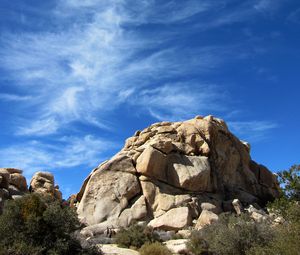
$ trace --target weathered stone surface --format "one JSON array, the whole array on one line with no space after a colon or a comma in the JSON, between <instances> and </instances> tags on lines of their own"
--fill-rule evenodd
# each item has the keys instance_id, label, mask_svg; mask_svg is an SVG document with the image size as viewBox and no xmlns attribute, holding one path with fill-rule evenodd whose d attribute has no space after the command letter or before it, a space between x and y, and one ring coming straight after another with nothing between
<instances>
[{"instance_id":1,"label":"weathered stone surface","mask_svg":"<svg viewBox=\"0 0 300 255\"><path fill-rule=\"evenodd\" d=\"M170 210L161 216L156 218L149 222L148 226L149 226L155 229L157 228L165 230L178 230L190 225L191 223L191 216L188 208L186 207L181 207L179 208L174 208Z\"/></svg>"},{"instance_id":2,"label":"weathered stone surface","mask_svg":"<svg viewBox=\"0 0 300 255\"><path fill-rule=\"evenodd\" d=\"M90 225L93 224L97 224L112 218L116 219L120 214L128 205L129 201L134 197L140 193L140 187L137 178L134 174L120 171L114 171L106 170L104 165L94 172L91 176L89 181L86 186L85 191L78 207L78 213L80 218Z\"/></svg>"},{"instance_id":3,"label":"weathered stone surface","mask_svg":"<svg viewBox=\"0 0 300 255\"><path fill-rule=\"evenodd\" d=\"M142 196L132 205L132 207L125 209L120 215L117 222L117 226L123 227L127 227L133 222L137 222L135 221L141 220L147 216L147 208L145 198L146 197Z\"/></svg>"},{"instance_id":4,"label":"weathered stone surface","mask_svg":"<svg viewBox=\"0 0 300 255\"><path fill-rule=\"evenodd\" d=\"M104 254L105 255L115 255L113 254L122 255L137 255L141 254L137 251L129 249L117 247L119 246L112 244L102 244L104 245L99 245L99 246L101 250Z\"/></svg>"},{"instance_id":5,"label":"weathered stone surface","mask_svg":"<svg viewBox=\"0 0 300 255\"><path fill-rule=\"evenodd\" d=\"M0 175L1 177L0 188L7 188L9 183L9 175L10 175L8 171L6 169L2 168L0 168Z\"/></svg>"},{"instance_id":6,"label":"weathered stone surface","mask_svg":"<svg viewBox=\"0 0 300 255\"><path fill-rule=\"evenodd\" d=\"M32 178L30 182L29 192L35 192L37 193L50 195L54 196L56 198L61 200L62 196L61 192L59 190L58 186L55 186L54 177L50 172L36 172Z\"/></svg>"},{"instance_id":7,"label":"weathered stone surface","mask_svg":"<svg viewBox=\"0 0 300 255\"><path fill-rule=\"evenodd\" d=\"M188 156L176 154L172 154L168 156L168 166L167 173L168 177L166 181L172 185L178 187L183 188L190 191L205 191L209 192L212 190L210 176L211 171L210 170L210 165L207 157L199 156Z\"/></svg>"},{"instance_id":8,"label":"weathered stone surface","mask_svg":"<svg viewBox=\"0 0 300 255\"><path fill-rule=\"evenodd\" d=\"M147 202L148 202L149 206L152 210L151 213L156 217L157 217L163 214L167 211L173 208L181 206L191 201L191 199L190 195L186 194L177 194L176 196L176 189L158 182L154 183L148 180L148 181L143 180L141 183L142 190Z\"/></svg>"},{"instance_id":9,"label":"weathered stone surface","mask_svg":"<svg viewBox=\"0 0 300 255\"><path fill-rule=\"evenodd\" d=\"M24 195L25 192L27 192L27 185L25 177L22 174L22 170L17 169L13 168L0 168L0 213L2 212L2 208L4 204L5 200L12 199L15 197Z\"/></svg>"},{"instance_id":10,"label":"weathered stone surface","mask_svg":"<svg viewBox=\"0 0 300 255\"><path fill-rule=\"evenodd\" d=\"M18 173L12 173L11 175L10 173L9 183L13 185L19 189L20 191L25 192L27 191L27 183L26 179L22 174Z\"/></svg>"},{"instance_id":11,"label":"weathered stone surface","mask_svg":"<svg viewBox=\"0 0 300 255\"><path fill-rule=\"evenodd\" d=\"M166 170L165 172L167 160L166 162L166 156L161 152L151 146L148 146L139 157L137 160L136 168L138 172L144 175L153 177L158 179L159 180L165 181L166 179Z\"/></svg>"},{"instance_id":12,"label":"weathered stone surface","mask_svg":"<svg viewBox=\"0 0 300 255\"><path fill-rule=\"evenodd\" d=\"M211 203L205 202L203 203L201 203L201 207L202 211L205 210L210 211L216 214L218 214L222 212L222 208L221 210L220 206L217 206Z\"/></svg>"},{"instance_id":13,"label":"weathered stone surface","mask_svg":"<svg viewBox=\"0 0 300 255\"><path fill-rule=\"evenodd\" d=\"M232 203L232 204L237 215L241 215L241 214L243 211L243 207L241 203L238 199L234 199Z\"/></svg>"},{"instance_id":14,"label":"weathered stone surface","mask_svg":"<svg viewBox=\"0 0 300 255\"><path fill-rule=\"evenodd\" d=\"M200 215L199 219L197 221L195 228L199 230L200 229L207 225L209 225L218 220L218 215L212 212L213 211L203 210Z\"/></svg>"},{"instance_id":15,"label":"weathered stone surface","mask_svg":"<svg viewBox=\"0 0 300 255\"><path fill-rule=\"evenodd\" d=\"M174 240L170 240L165 242L164 243L169 250L174 254L189 254L188 248L187 247L188 239L178 239Z\"/></svg>"},{"instance_id":16,"label":"weathered stone surface","mask_svg":"<svg viewBox=\"0 0 300 255\"><path fill-rule=\"evenodd\" d=\"M240 140L231 133L224 121L210 115L205 117L197 116L193 119L181 122L160 122L135 133L133 137L128 138L123 149L112 158L99 166L88 176L76 198L78 202L78 213L81 219L91 226L84 230L99 233L106 227L118 227L128 225L136 218L146 220L158 228L167 229L179 229L183 227L172 226L171 213L177 210L183 210L174 218L182 220L177 223L185 226L191 220L198 220L197 226L201 227L217 219L219 212L233 210L232 199L238 199L243 206L256 203L262 206L279 195L279 187L275 176L266 168L252 161L250 155L250 145ZM188 208L188 218L185 209L178 208ZM144 202L140 204L142 197Z\"/></svg>"}]
</instances>

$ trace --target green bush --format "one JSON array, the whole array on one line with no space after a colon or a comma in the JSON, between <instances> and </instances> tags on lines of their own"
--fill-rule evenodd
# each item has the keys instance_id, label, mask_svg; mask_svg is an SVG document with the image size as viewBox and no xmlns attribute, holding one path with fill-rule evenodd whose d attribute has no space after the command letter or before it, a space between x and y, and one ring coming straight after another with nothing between
<instances>
[{"instance_id":1,"label":"green bush","mask_svg":"<svg viewBox=\"0 0 300 255\"><path fill-rule=\"evenodd\" d=\"M201 230L193 233L188 243L188 249L196 255L205 254L227 255L231 254L238 255L245 255L254 246L258 245L258 244L263 246L269 243L273 236L273 232L271 227L264 223L257 223L250 219L248 215L244 214L240 216L232 215L222 214L217 222L211 225L205 227Z\"/></svg>"},{"instance_id":2,"label":"green bush","mask_svg":"<svg viewBox=\"0 0 300 255\"><path fill-rule=\"evenodd\" d=\"M0 254L13 255L32 255L55 254L59 255L70 254L100 254L95 249L83 249L78 241L73 236L74 231L80 229L80 224L75 211L68 207L63 207L57 200L36 194L29 194L20 199L7 201L4 208L3 213L0 217Z\"/></svg>"},{"instance_id":3,"label":"green bush","mask_svg":"<svg viewBox=\"0 0 300 255\"><path fill-rule=\"evenodd\" d=\"M159 241L159 237L154 233L152 229L139 225L135 224L130 226L130 227L126 229L124 228L122 229L116 234L115 239L116 242L119 246L124 247L130 248L131 247L136 248L140 248L143 244L147 243L151 243L157 241Z\"/></svg>"},{"instance_id":4,"label":"green bush","mask_svg":"<svg viewBox=\"0 0 300 255\"><path fill-rule=\"evenodd\" d=\"M275 235L273 239L266 245L258 245L252 248L247 255L293 255L300 254L300 205L296 202L290 202L285 214L286 216L285 220L286 220L285 224L279 225L275 228Z\"/></svg>"},{"instance_id":5,"label":"green bush","mask_svg":"<svg viewBox=\"0 0 300 255\"><path fill-rule=\"evenodd\" d=\"M154 242L156 243L148 243L143 245L139 251L141 255L172 255L172 252L166 247L162 244L158 242Z\"/></svg>"}]
</instances>

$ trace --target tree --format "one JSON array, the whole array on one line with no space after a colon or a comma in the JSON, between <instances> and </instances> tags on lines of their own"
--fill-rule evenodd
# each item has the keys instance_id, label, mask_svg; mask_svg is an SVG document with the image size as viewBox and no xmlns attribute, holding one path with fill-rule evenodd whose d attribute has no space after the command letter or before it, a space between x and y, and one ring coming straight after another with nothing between
<instances>
[{"instance_id":1,"label":"tree","mask_svg":"<svg viewBox=\"0 0 300 255\"><path fill-rule=\"evenodd\" d=\"M288 169L289 170L284 170L278 173L279 179L279 181L282 187L283 193L283 195L289 199L289 200L293 200L300 201L300 165L293 165L293 166Z\"/></svg>"},{"instance_id":2,"label":"tree","mask_svg":"<svg viewBox=\"0 0 300 255\"><path fill-rule=\"evenodd\" d=\"M40 195L33 193L16 200L7 201L4 207L3 213L0 217L0 254L13 255L34 255L55 254L59 255L70 254L100 254L94 249L83 249L78 241L73 234L75 231L80 229L80 223L74 210L68 207L60 205L60 202L50 197Z\"/></svg>"}]
</instances>

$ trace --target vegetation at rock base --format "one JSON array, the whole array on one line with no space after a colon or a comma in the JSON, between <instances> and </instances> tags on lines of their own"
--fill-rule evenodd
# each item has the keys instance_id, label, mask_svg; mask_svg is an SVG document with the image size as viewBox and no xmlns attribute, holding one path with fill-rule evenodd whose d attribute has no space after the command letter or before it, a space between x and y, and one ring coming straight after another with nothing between
<instances>
[{"instance_id":1,"label":"vegetation at rock base","mask_svg":"<svg viewBox=\"0 0 300 255\"><path fill-rule=\"evenodd\" d=\"M158 241L159 241L159 237L154 233L152 229L136 224L134 224L129 227L125 229L125 228L121 229L116 235L115 239L117 244L121 247L132 248L138 248L142 247L145 243L152 243Z\"/></svg>"},{"instance_id":2,"label":"vegetation at rock base","mask_svg":"<svg viewBox=\"0 0 300 255\"><path fill-rule=\"evenodd\" d=\"M300 165L293 165L289 170L285 170L278 173L280 183L282 187L282 193L281 197L268 205L271 212L277 216L283 216L285 220L285 224L279 225L275 228L275 235L273 239L265 246L259 245L261 246L253 247L249 254L252 255L295 255L300 254L300 185Z\"/></svg>"},{"instance_id":3,"label":"vegetation at rock base","mask_svg":"<svg viewBox=\"0 0 300 255\"><path fill-rule=\"evenodd\" d=\"M220 215L219 221L211 225L205 227L200 231L193 232L188 244L190 251L195 255L205 254L218 255L293 255L300 254L300 188L300 166L296 165L287 170L279 172L279 180L282 187L282 192L281 197L268 205L270 212L276 217L283 217L285 221L284 224L272 225L268 222L256 222L247 215L243 214L239 216L227 214Z\"/></svg>"},{"instance_id":4,"label":"vegetation at rock base","mask_svg":"<svg viewBox=\"0 0 300 255\"><path fill-rule=\"evenodd\" d=\"M158 242L154 242L156 243L148 243L143 245L139 251L141 255L172 255L172 253L167 247L162 244Z\"/></svg>"},{"instance_id":5,"label":"vegetation at rock base","mask_svg":"<svg viewBox=\"0 0 300 255\"><path fill-rule=\"evenodd\" d=\"M202 230L193 232L187 247L196 255L207 254L230 255L228 254L245 255L250 250L252 246L259 245L267 245L273 237L273 233L270 227L267 223L262 223L258 224L251 219L247 214L243 214L240 216L229 214L222 214L217 222L211 225L204 227Z\"/></svg>"},{"instance_id":6,"label":"vegetation at rock base","mask_svg":"<svg viewBox=\"0 0 300 255\"><path fill-rule=\"evenodd\" d=\"M286 220L285 224L280 225L275 228L275 234L273 239L265 246L261 245L255 246L249 251L248 255L299 255L300 253L300 205L296 203L291 203L287 213L288 216L284 219Z\"/></svg>"},{"instance_id":7,"label":"vegetation at rock base","mask_svg":"<svg viewBox=\"0 0 300 255\"><path fill-rule=\"evenodd\" d=\"M100 254L96 249L92 248L83 249L79 241L74 237L73 233L81 227L76 212L72 209L62 205L56 200L50 197L42 196L35 193L26 195L20 199L7 201L5 205L3 213L0 217L0 255L48 255L87 254L87 255Z\"/></svg>"}]
</instances>

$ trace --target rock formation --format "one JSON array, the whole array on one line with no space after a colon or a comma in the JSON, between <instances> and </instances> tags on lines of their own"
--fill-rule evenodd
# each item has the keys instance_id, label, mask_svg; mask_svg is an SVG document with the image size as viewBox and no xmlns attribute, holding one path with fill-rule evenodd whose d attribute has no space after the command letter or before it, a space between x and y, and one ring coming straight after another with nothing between
<instances>
[{"instance_id":1,"label":"rock formation","mask_svg":"<svg viewBox=\"0 0 300 255\"><path fill-rule=\"evenodd\" d=\"M10 199L16 199L21 196L28 192L26 178L22 175L22 171L18 169L10 168L0 168L0 213L2 210L2 208L5 200Z\"/></svg>"},{"instance_id":2,"label":"rock formation","mask_svg":"<svg viewBox=\"0 0 300 255\"><path fill-rule=\"evenodd\" d=\"M80 218L89 225L84 231L87 235L101 233L108 227L126 227L135 221L147 221L151 227L169 230L178 230L190 225L200 217L198 225L203 224L207 221L214 220L217 212L233 210L232 203L233 199L238 199L244 205L255 203L262 206L279 195L279 187L275 176L267 168L252 161L250 157L250 145L241 141L229 131L226 124L223 120L210 116L204 117L198 116L193 119L182 122L162 122L154 124L142 131L137 131L134 136L127 139L124 148L111 159L104 162L88 176L76 198L79 203L77 210Z\"/></svg>"},{"instance_id":3,"label":"rock formation","mask_svg":"<svg viewBox=\"0 0 300 255\"><path fill-rule=\"evenodd\" d=\"M36 192L44 194L50 194L56 198L61 200L62 198L61 192L59 191L58 186L54 186L54 178L51 173L43 172L37 172L33 177L30 183L31 185L28 191L26 179L22 174L22 170L17 169L13 168L0 168L0 214L5 200L11 199L15 199L19 198L30 191L31 192Z\"/></svg>"},{"instance_id":4,"label":"rock formation","mask_svg":"<svg viewBox=\"0 0 300 255\"><path fill-rule=\"evenodd\" d=\"M30 184L29 190L32 192L34 192L42 194L47 194L52 196L56 198L57 199L62 200L62 194L59 190L59 186L57 185L55 185L54 178L53 174L52 174L48 172L36 172L32 178Z\"/></svg>"}]
</instances>

